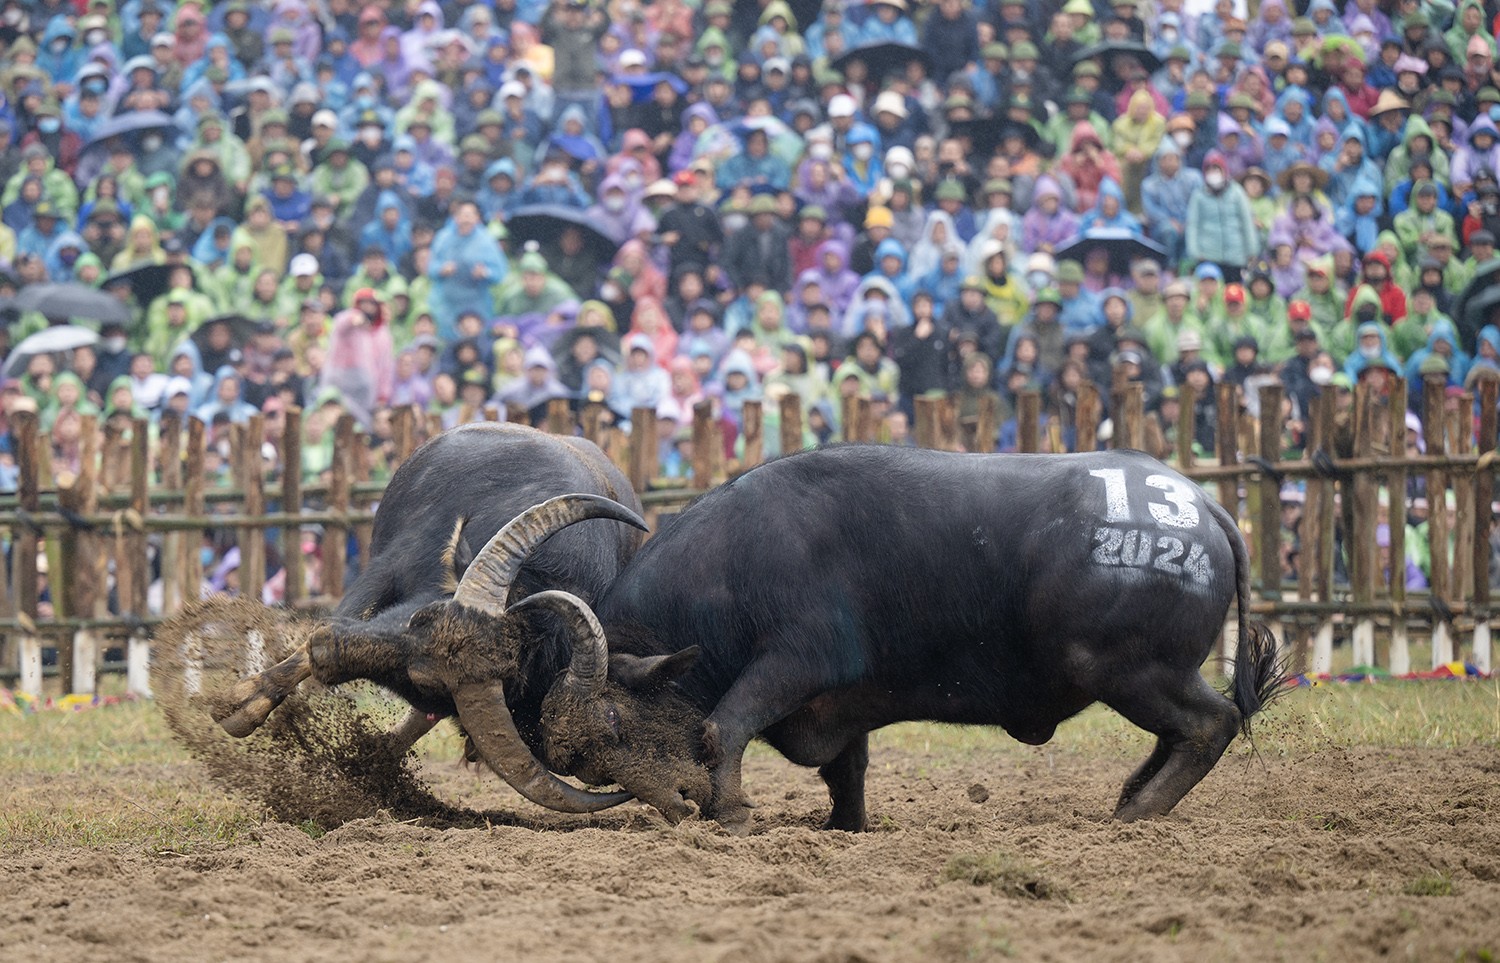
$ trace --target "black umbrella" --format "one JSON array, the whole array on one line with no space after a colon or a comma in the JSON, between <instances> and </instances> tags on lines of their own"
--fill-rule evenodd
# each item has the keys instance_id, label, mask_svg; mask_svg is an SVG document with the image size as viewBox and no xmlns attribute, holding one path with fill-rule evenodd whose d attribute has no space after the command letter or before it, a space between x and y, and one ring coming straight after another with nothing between
<instances>
[{"instance_id":1,"label":"black umbrella","mask_svg":"<svg viewBox=\"0 0 1500 963\"><path fill-rule=\"evenodd\" d=\"M1042 144L1041 136L1034 125L1021 123L1002 117L981 117L968 120L952 121L948 124L950 137L967 137L971 140L973 154L985 158L991 157L1009 133L1018 133L1029 150L1039 150Z\"/></svg>"},{"instance_id":2,"label":"black umbrella","mask_svg":"<svg viewBox=\"0 0 1500 963\"><path fill-rule=\"evenodd\" d=\"M1131 41L1110 41L1088 47L1075 54L1073 60L1074 64L1087 60L1098 58L1102 60L1101 69L1104 78L1117 84L1125 79L1119 75L1114 66L1118 58L1127 57L1138 61L1145 69L1147 73L1153 73L1161 67L1162 63L1161 59L1142 43Z\"/></svg>"},{"instance_id":3,"label":"black umbrella","mask_svg":"<svg viewBox=\"0 0 1500 963\"><path fill-rule=\"evenodd\" d=\"M582 233L585 245L601 263L612 260L623 241L600 225L592 221L584 210L563 205L544 204L523 206L517 209L504 221L510 238L515 246L530 240L538 241L545 248L555 247L563 231L570 227L579 229Z\"/></svg>"},{"instance_id":4,"label":"black umbrella","mask_svg":"<svg viewBox=\"0 0 1500 963\"><path fill-rule=\"evenodd\" d=\"M1140 259L1152 259L1165 266L1167 258L1165 250L1154 242L1136 235L1127 229L1119 228L1094 228L1067 242L1053 254L1057 261L1072 260L1082 264L1093 250L1101 248L1109 252L1111 273L1118 275L1128 275L1132 264Z\"/></svg>"},{"instance_id":5,"label":"black umbrella","mask_svg":"<svg viewBox=\"0 0 1500 963\"><path fill-rule=\"evenodd\" d=\"M227 324L230 330L232 345L237 348L243 348L255 334L260 323L239 314L231 313L214 316L206 320L193 331L190 337L202 355L213 351L208 341L208 330L215 324Z\"/></svg>"},{"instance_id":6,"label":"black umbrella","mask_svg":"<svg viewBox=\"0 0 1500 963\"><path fill-rule=\"evenodd\" d=\"M1451 315L1455 321L1463 348L1472 355L1476 352L1478 331L1486 324L1486 315L1500 300L1500 259L1494 259L1479 268L1454 303Z\"/></svg>"},{"instance_id":7,"label":"black umbrella","mask_svg":"<svg viewBox=\"0 0 1500 963\"><path fill-rule=\"evenodd\" d=\"M132 291L136 304L144 308L168 290L170 276L175 266L145 262L110 275L100 284L103 289L119 284L127 285Z\"/></svg>"},{"instance_id":8,"label":"black umbrella","mask_svg":"<svg viewBox=\"0 0 1500 963\"><path fill-rule=\"evenodd\" d=\"M81 320L128 325L132 320L130 307L114 297L86 285L75 283L28 284L15 298L11 306L18 311L37 311L53 322L66 322L70 320Z\"/></svg>"},{"instance_id":9,"label":"black umbrella","mask_svg":"<svg viewBox=\"0 0 1500 963\"><path fill-rule=\"evenodd\" d=\"M841 73L847 72L847 65L856 59L865 63L871 76L879 78L893 72L902 71L911 61L919 61L930 71L932 64L930 55L919 47L893 42L881 42L859 46L846 52L834 60L830 66Z\"/></svg>"},{"instance_id":10,"label":"black umbrella","mask_svg":"<svg viewBox=\"0 0 1500 963\"><path fill-rule=\"evenodd\" d=\"M175 127L175 121L170 115L156 110L133 111L110 118L99 125L94 131L86 146L93 146L120 136L130 137L147 130L170 128Z\"/></svg>"}]
</instances>

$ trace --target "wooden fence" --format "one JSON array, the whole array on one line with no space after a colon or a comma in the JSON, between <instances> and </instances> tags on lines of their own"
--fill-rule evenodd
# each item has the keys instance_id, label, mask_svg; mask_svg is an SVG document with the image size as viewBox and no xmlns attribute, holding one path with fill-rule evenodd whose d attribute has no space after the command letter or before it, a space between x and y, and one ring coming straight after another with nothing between
<instances>
[{"instance_id":1,"label":"wooden fence","mask_svg":"<svg viewBox=\"0 0 1500 963\"><path fill-rule=\"evenodd\" d=\"M1243 413L1233 385L1218 385L1215 457L1199 464L1191 438L1197 401L1190 386L1181 389L1182 430L1172 434L1145 412L1140 384L1116 384L1110 447L1150 449L1211 490L1239 519L1253 558L1255 613L1271 621L1301 669L1329 670L1335 633L1350 639L1354 663L1409 672L1411 630L1430 637L1433 666L1459 658L1464 640L1477 667L1490 670L1490 551L1498 379L1482 379L1476 431L1473 395L1449 398L1439 377L1422 388L1426 454L1407 455L1405 441L1406 384L1379 398L1361 383L1346 410L1326 391L1307 418L1305 458L1283 461L1282 388L1274 384L1259 391L1260 420ZM121 428L85 417L75 470L56 469L34 414L12 416L19 484L15 495L0 496L0 529L9 533L11 578L0 593L0 681L19 679L20 690L40 695L46 673L65 691L93 693L100 671L126 671L130 691L149 694L149 628L201 592L204 573L199 549L205 532L233 530L240 550L239 592L259 598L267 578L267 548L276 550L284 567L282 602L291 607L330 608L341 595L351 534L357 565L367 557L373 510L385 486L370 478L379 458L347 414L333 426L332 461L316 482L303 483L303 412L292 409L275 443L275 465L265 462L263 416L229 427L226 485L209 485L207 428L201 421L164 422L155 438L145 418ZM633 482L653 523L703 490L763 461L767 405L773 405L780 452L803 448L805 414L799 397L744 404L735 458L726 458L722 423L710 401L696 405L692 428L691 481L659 480L657 415L651 408L633 411L630 434L608 423L603 407L589 404L576 415L565 400L549 405L544 430L585 436L599 445ZM953 399L921 398L916 400L912 437L919 447L970 451L1001 432L1000 410L992 397L963 419ZM1034 391L1017 398L1015 436L1019 452L1064 451L1065 428L1086 439L1098 437L1102 405L1092 384L1083 384L1070 426L1042 416L1042 398ZM1408 592L1404 568L1408 479L1423 477L1429 512L1430 591ZM383 469L394 470L424 440L442 429L439 417L404 407L394 411ZM1287 480L1306 483L1295 578L1283 577L1282 486ZM877 442L885 429L869 399L844 399L840 418L848 441ZM321 572L308 584L301 526L322 526ZM1376 532L1388 517L1390 565L1382 562ZM502 417L494 408L461 413L461 420ZM56 669L43 672L43 647L56 648ZM44 584L51 604L45 619L39 597ZM1233 632L1225 632L1225 656L1233 651ZM124 659L103 660L104 652L124 652Z\"/></svg>"}]
</instances>

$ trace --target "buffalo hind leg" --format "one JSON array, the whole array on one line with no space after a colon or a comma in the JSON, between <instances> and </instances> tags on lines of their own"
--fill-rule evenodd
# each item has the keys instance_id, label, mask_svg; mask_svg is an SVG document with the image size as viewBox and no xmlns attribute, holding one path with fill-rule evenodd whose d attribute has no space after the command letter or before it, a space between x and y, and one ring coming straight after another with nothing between
<instances>
[{"instance_id":1,"label":"buffalo hind leg","mask_svg":"<svg viewBox=\"0 0 1500 963\"><path fill-rule=\"evenodd\" d=\"M1165 739L1158 737L1155 747L1149 756L1133 774L1126 781L1117 802L1116 813L1133 799L1142 787L1158 773L1169 757L1171 748Z\"/></svg>"},{"instance_id":2,"label":"buffalo hind leg","mask_svg":"<svg viewBox=\"0 0 1500 963\"><path fill-rule=\"evenodd\" d=\"M832 802L832 810L822 828L862 833L866 827L865 778L869 758L867 733L862 733L847 744L843 750L829 763L819 768L819 774L827 784Z\"/></svg>"},{"instance_id":3,"label":"buffalo hind leg","mask_svg":"<svg viewBox=\"0 0 1500 963\"><path fill-rule=\"evenodd\" d=\"M1158 736L1158 743L1151 756L1127 781L1113 816L1125 822L1167 814L1213 768L1238 731L1241 716L1235 706L1213 688L1194 670L1184 682L1176 678L1132 678L1133 690L1113 693L1102 700L1135 724Z\"/></svg>"}]
</instances>

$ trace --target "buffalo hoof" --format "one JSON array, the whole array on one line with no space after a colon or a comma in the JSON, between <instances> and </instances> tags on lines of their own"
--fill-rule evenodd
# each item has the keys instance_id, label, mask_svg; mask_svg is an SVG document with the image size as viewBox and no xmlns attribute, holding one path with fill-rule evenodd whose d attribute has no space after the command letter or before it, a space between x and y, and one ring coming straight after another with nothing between
<instances>
[{"instance_id":1,"label":"buffalo hoof","mask_svg":"<svg viewBox=\"0 0 1500 963\"><path fill-rule=\"evenodd\" d=\"M680 795L677 795L673 798L654 800L650 803L670 825L675 826L696 813L697 808Z\"/></svg>"},{"instance_id":2,"label":"buffalo hoof","mask_svg":"<svg viewBox=\"0 0 1500 963\"><path fill-rule=\"evenodd\" d=\"M228 734L237 738L249 736L266 722L271 712L285 700L310 673L310 666L306 649L302 649L270 669L239 681L231 690L226 699L211 710L212 716Z\"/></svg>"},{"instance_id":3,"label":"buffalo hoof","mask_svg":"<svg viewBox=\"0 0 1500 963\"><path fill-rule=\"evenodd\" d=\"M720 806L711 816L727 834L737 836L748 836L751 829L751 811L752 807L748 800L742 797L740 800Z\"/></svg>"},{"instance_id":4,"label":"buffalo hoof","mask_svg":"<svg viewBox=\"0 0 1500 963\"><path fill-rule=\"evenodd\" d=\"M857 833L865 832L868 827L867 821L863 813L853 816L832 812L822 825L821 830L841 831Z\"/></svg>"}]
</instances>

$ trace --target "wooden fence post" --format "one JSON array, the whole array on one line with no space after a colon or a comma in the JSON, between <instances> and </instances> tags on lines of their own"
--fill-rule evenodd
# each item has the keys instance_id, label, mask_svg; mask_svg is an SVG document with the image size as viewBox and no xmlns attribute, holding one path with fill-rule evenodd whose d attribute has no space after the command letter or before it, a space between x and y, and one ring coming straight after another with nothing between
<instances>
[{"instance_id":1,"label":"wooden fence post","mask_svg":"<svg viewBox=\"0 0 1500 963\"><path fill-rule=\"evenodd\" d=\"M1331 502L1328 481L1315 473L1308 479L1302 518L1299 528L1300 548L1297 567L1299 599L1310 602L1316 594L1319 601L1327 601L1321 593L1321 575L1330 540L1324 529L1325 506ZM1313 672L1328 671L1319 667L1319 659L1331 659L1332 637L1332 622L1327 616L1315 616L1313 621L1311 661L1305 648L1299 646L1293 653L1293 671L1300 673L1312 668ZM1308 416L1307 453L1310 459L1325 448L1324 417L1333 402L1332 392L1323 392L1313 400Z\"/></svg>"},{"instance_id":2,"label":"wooden fence post","mask_svg":"<svg viewBox=\"0 0 1500 963\"><path fill-rule=\"evenodd\" d=\"M205 446L206 425L199 419L191 416L187 423L187 441L184 466L184 513L190 517L201 517L206 509L204 468L206 451ZM202 595L204 575L200 551L202 544L202 531L193 530L185 534L182 545L182 566L184 573L184 601L197 601Z\"/></svg>"},{"instance_id":3,"label":"wooden fence post","mask_svg":"<svg viewBox=\"0 0 1500 963\"><path fill-rule=\"evenodd\" d=\"M1409 632L1406 613L1405 554L1406 489L1405 419L1408 400L1408 383L1403 379L1396 379L1388 401L1390 471L1386 473L1389 571L1387 578L1393 613L1388 668L1394 675L1410 673Z\"/></svg>"},{"instance_id":4,"label":"wooden fence post","mask_svg":"<svg viewBox=\"0 0 1500 963\"><path fill-rule=\"evenodd\" d=\"M392 427L393 457L389 466L392 474L408 459L415 448L415 429L417 413L413 405L401 405L392 410Z\"/></svg>"},{"instance_id":5,"label":"wooden fence post","mask_svg":"<svg viewBox=\"0 0 1500 963\"><path fill-rule=\"evenodd\" d=\"M348 524L343 518L350 508L351 470L351 448L354 435L354 421L352 416L346 413L339 416L335 426L334 452L331 465L329 493L329 508L340 520L326 527L323 567L324 578L323 593L335 605L342 597L348 547Z\"/></svg>"},{"instance_id":6,"label":"wooden fence post","mask_svg":"<svg viewBox=\"0 0 1500 963\"><path fill-rule=\"evenodd\" d=\"M16 531L13 565L17 616L23 628L19 646L20 690L36 699L42 696L42 670L41 641L35 631L35 620L38 616L38 582L37 561L39 541L37 532L23 521ZM40 449L39 421L36 412L18 411L10 417L16 441L16 456L18 471L18 507L23 511L34 514L39 511Z\"/></svg>"},{"instance_id":7,"label":"wooden fence post","mask_svg":"<svg viewBox=\"0 0 1500 963\"><path fill-rule=\"evenodd\" d=\"M95 548L96 538L88 531L70 525L59 532L61 568L52 577L54 600L61 600L63 616L80 619L95 618L100 588L95 561L99 554ZM85 415L80 422L80 469L76 476L61 472L58 481L58 506L84 517L93 515L97 507L95 476L99 437L97 415ZM59 674L66 692L93 694L97 691L98 639L92 628L78 628L67 643L59 639L58 652Z\"/></svg>"},{"instance_id":8,"label":"wooden fence post","mask_svg":"<svg viewBox=\"0 0 1500 963\"><path fill-rule=\"evenodd\" d=\"M1100 398L1097 386L1092 381L1085 379L1078 386L1075 413L1075 436L1074 451L1079 452L1091 452L1097 450L1098 445L1097 441L1100 411Z\"/></svg>"},{"instance_id":9,"label":"wooden fence post","mask_svg":"<svg viewBox=\"0 0 1500 963\"><path fill-rule=\"evenodd\" d=\"M302 409L290 406L284 414L284 429L281 441L281 510L287 514L300 514L302 510ZM305 578L301 542L300 524L290 523L282 526L280 542L285 572L283 602L291 609L304 597ZM397 408L396 450L398 462L410 456L414 423L412 408Z\"/></svg>"},{"instance_id":10,"label":"wooden fence post","mask_svg":"<svg viewBox=\"0 0 1500 963\"><path fill-rule=\"evenodd\" d=\"M1192 384L1184 383L1179 388L1179 414L1175 440L1175 454L1178 471L1184 471L1193 467L1195 463L1193 444L1195 439L1197 390Z\"/></svg>"},{"instance_id":11,"label":"wooden fence post","mask_svg":"<svg viewBox=\"0 0 1500 963\"><path fill-rule=\"evenodd\" d=\"M177 417L166 417L159 422L158 459L159 476L163 490L180 493L182 486L182 422ZM184 605L183 569L177 562L181 555L181 544L186 535L179 531L170 531L163 534L161 541L162 599L162 612L174 613ZM169 503L163 507L170 513L175 505Z\"/></svg>"},{"instance_id":12,"label":"wooden fence post","mask_svg":"<svg viewBox=\"0 0 1500 963\"><path fill-rule=\"evenodd\" d=\"M1352 658L1355 666L1372 666L1375 662L1374 642L1375 622L1370 610L1376 582L1376 535L1378 503L1375 479L1370 472L1358 472L1353 479L1353 530L1350 534L1350 577L1353 600L1359 611L1355 618L1351 644ZM1374 406L1367 383L1358 383L1355 389L1354 456L1361 459L1372 457L1374 446L1372 417Z\"/></svg>"},{"instance_id":13,"label":"wooden fence post","mask_svg":"<svg viewBox=\"0 0 1500 963\"><path fill-rule=\"evenodd\" d=\"M149 421L143 417L132 420L130 455L130 509L133 515L128 524L134 530L127 540L127 563L130 570L131 593L127 608L125 598L120 603L137 621L137 628L131 633L127 645L127 692L148 699L151 695L149 664L149 643L143 620L149 616L149 586L148 543L143 521L149 512Z\"/></svg>"},{"instance_id":14,"label":"wooden fence post","mask_svg":"<svg viewBox=\"0 0 1500 963\"><path fill-rule=\"evenodd\" d=\"M1476 469L1474 480L1475 514L1474 555L1473 572L1474 626L1471 652L1476 668L1483 672L1492 672L1492 654L1490 624L1490 537L1493 520L1494 474L1493 462L1497 438L1497 406L1500 402L1500 378L1482 375L1479 379L1480 412L1477 445L1480 464Z\"/></svg>"},{"instance_id":15,"label":"wooden fence post","mask_svg":"<svg viewBox=\"0 0 1500 963\"><path fill-rule=\"evenodd\" d=\"M1118 396L1120 404L1114 423L1114 448L1143 450L1145 445L1144 416L1144 386L1139 382L1124 383Z\"/></svg>"},{"instance_id":16,"label":"wooden fence post","mask_svg":"<svg viewBox=\"0 0 1500 963\"><path fill-rule=\"evenodd\" d=\"M780 451L783 456L800 451L803 447L804 424L801 398L793 392L783 396L780 402Z\"/></svg>"},{"instance_id":17,"label":"wooden fence post","mask_svg":"<svg viewBox=\"0 0 1500 963\"><path fill-rule=\"evenodd\" d=\"M1282 388L1281 384L1268 384L1261 387L1259 393L1260 412L1258 438L1260 460L1271 468L1262 468L1259 484L1259 509L1256 519L1256 535L1259 576L1259 590L1263 599L1275 601L1281 599L1281 528L1280 482L1274 472L1276 463L1280 461L1282 426L1281 414Z\"/></svg>"},{"instance_id":18,"label":"wooden fence post","mask_svg":"<svg viewBox=\"0 0 1500 963\"><path fill-rule=\"evenodd\" d=\"M1455 505L1455 515L1450 533L1452 556L1450 565L1449 602L1467 604L1472 599L1475 525L1474 473L1457 470L1449 474ZM1466 392L1458 396L1458 408L1447 412L1447 451L1462 458L1472 454L1473 397ZM1459 644L1456 637L1452 640L1453 658L1460 659Z\"/></svg>"},{"instance_id":19,"label":"wooden fence post","mask_svg":"<svg viewBox=\"0 0 1500 963\"><path fill-rule=\"evenodd\" d=\"M546 432L556 435L574 435L575 422L570 401L565 398L550 399L547 405Z\"/></svg>"},{"instance_id":20,"label":"wooden fence post","mask_svg":"<svg viewBox=\"0 0 1500 963\"><path fill-rule=\"evenodd\" d=\"M981 397L974 426L972 444L965 446L968 450L981 453L993 453L998 449L999 423L999 398L990 392Z\"/></svg>"},{"instance_id":21,"label":"wooden fence post","mask_svg":"<svg viewBox=\"0 0 1500 963\"><path fill-rule=\"evenodd\" d=\"M1434 669L1453 659L1451 628L1449 622L1438 614L1438 606L1445 606L1451 597L1446 501L1447 475L1439 468L1433 467L1427 472L1428 536L1430 562L1429 575L1430 591L1435 603L1432 619L1431 664ZM1428 455L1447 455L1445 414L1446 376L1433 374L1424 377L1423 392L1423 427Z\"/></svg>"},{"instance_id":22,"label":"wooden fence post","mask_svg":"<svg viewBox=\"0 0 1500 963\"><path fill-rule=\"evenodd\" d=\"M1024 389L1018 395L1017 418L1017 450L1024 453L1040 452L1040 411L1041 401L1040 392L1035 389Z\"/></svg>"},{"instance_id":23,"label":"wooden fence post","mask_svg":"<svg viewBox=\"0 0 1500 963\"><path fill-rule=\"evenodd\" d=\"M654 408L640 407L632 410L631 420L632 428L629 441L629 458L630 470L628 474L633 488L639 493L644 493L658 473L658 448L656 412Z\"/></svg>"},{"instance_id":24,"label":"wooden fence post","mask_svg":"<svg viewBox=\"0 0 1500 963\"><path fill-rule=\"evenodd\" d=\"M764 460L764 430L763 419L764 415L762 402L757 400L743 402L742 411L742 449L739 468L742 472L758 465Z\"/></svg>"},{"instance_id":25,"label":"wooden fence post","mask_svg":"<svg viewBox=\"0 0 1500 963\"><path fill-rule=\"evenodd\" d=\"M580 416L580 427L583 438L602 447L601 437L602 421L605 408L602 403L590 401L583 406Z\"/></svg>"},{"instance_id":26,"label":"wooden fence post","mask_svg":"<svg viewBox=\"0 0 1500 963\"><path fill-rule=\"evenodd\" d=\"M244 514L251 516L260 516L265 514L264 473L261 445L264 432L264 416L257 413L248 420L241 440L240 453L240 471ZM256 528L241 528L238 540L241 552L240 581L241 596L256 601L261 599L266 569L265 529Z\"/></svg>"},{"instance_id":27,"label":"wooden fence post","mask_svg":"<svg viewBox=\"0 0 1500 963\"><path fill-rule=\"evenodd\" d=\"M714 485L722 472L723 436L719 423L714 417L714 403L710 399L694 404L692 433L693 445L693 488L706 489Z\"/></svg>"},{"instance_id":28,"label":"wooden fence post","mask_svg":"<svg viewBox=\"0 0 1500 963\"><path fill-rule=\"evenodd\" d=\"M939 402L936 398L924 396L914 399L914 413L915 417L914 434L916 446L926 449L937 449L939 442Z\"/></svg>"}]
</instances>

